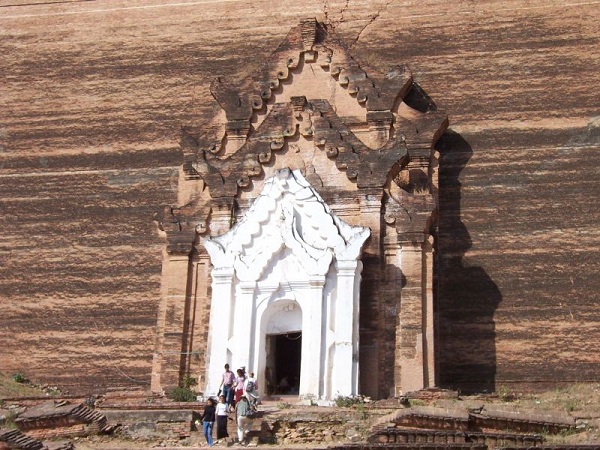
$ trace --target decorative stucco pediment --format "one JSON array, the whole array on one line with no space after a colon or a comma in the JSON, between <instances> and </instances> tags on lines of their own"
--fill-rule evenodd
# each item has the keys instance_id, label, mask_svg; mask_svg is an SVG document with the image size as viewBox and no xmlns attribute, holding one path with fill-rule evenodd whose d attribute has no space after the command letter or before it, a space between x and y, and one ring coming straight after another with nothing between
<instances>
[{"instance_id":1,"label":"decorative stucco pediment","mask_svg":"<svg viewBox=\"0 0 600 450\"><path fill-rule=\"evenodd\" d=\"M317 100L307 101L305 98L300 109L301 114L290 104L275 104L255 134L246 141L239 151L227 158L222 159L210 153L203 153L193 165L194 170L206 181L213 197L222 197L235 196L239 187L246 188L250 183L250 178L262 175L262 165L270 163L277 151L282 149L286 139L299 133L306 137L310 136L317 147L326 153L328 158L334 160L337 168L345 173L349 180L356 180L358 187L382 187L392 167L401 163L408 155L404 135L398 135L388 141L375 152L356 137L348 127L341 121L327 100Z\"/></svg>"},{"instance_id":2,"label":"decorative stucco pediment","mask_svg":"<svg viewBox=\"0 0 600 450\"><path fill-rule=\"evenodd\" d=\"M264 175L263 167L271 164L275 153L283 149L289 140L301 136L312 140L359 188L382 188L390 174L408 161L411 152L429 151L448 124L444 113L432 110L422 113L411 109L410 120L397 113L398 105L413 87L412 75L406 67L397 66L382 72L358 63L351 55L344 43L336 38L331 28L313 19L306 19L292 29L286 38L261 67L258 74L239 83L228 83L218 78L211 84L211 92L225 114L214 118L214 123L199 130L184 130L181 145L184 155L184 171L187 179L202 179L207 184L212 198L235 197L240 189L248 188L252 179ZM308 66L312 69L305 72L326 74L304 83L295 71ZM341 85L343 101L322 86ZM236 142L232 149L226 150L226 142Z\"/></svg>"},{"instance_id":3,"label":"decorative stucco pediment","mask_svg":"<svg viewBox=\"0 0 600 450\"><path fill-rule=\"evenodd\" d=\"M264 188L242 220L226 233L203 241L216 270L233 268L241 281L257 281L273 257L285 247L291 251L309 276L325 276L333 260L356 260L359 256L362 245L371 233L368 228L350 226L337 217L300 172L282 169L275 176L266 181Z\"/></svg>"},{"instance_id":4,"label":"decorative stucco pediment","mask_svg":"<svg viewBox=\"0 0 600 450\"><path fill-rule=\"evenodd\" d=\"M386 71L360 64L327 25L308 18L292 29L281 44L263 64L257 74L238 83L230 83L218 78L211 84L211 93L222 109L200 127L183 129L181 142L184 158L179 199L184 206L172 208L159 224L167 228L168 253L190 253L198 235L215 235L225 231L213 222L221 211L236 203L245 205L259 193L265 179L281 168L299 169L323 195L338 191L349 197L352 192L388 189L402 171L421 170L427 181L417 187L435 201L429 177L434 145L448 125L447 117L430 102L426 108L414 109L405 102L419 108L412 98L419 95L408 68L395 66ZM408 190L409 195L391 197L386 206L386 223L401 228L407 223L413 228L412 215L406 220L404 201L414 195ZM432 208L419 197L413 203L429 215Z\"/></svg>"}]
</instances>

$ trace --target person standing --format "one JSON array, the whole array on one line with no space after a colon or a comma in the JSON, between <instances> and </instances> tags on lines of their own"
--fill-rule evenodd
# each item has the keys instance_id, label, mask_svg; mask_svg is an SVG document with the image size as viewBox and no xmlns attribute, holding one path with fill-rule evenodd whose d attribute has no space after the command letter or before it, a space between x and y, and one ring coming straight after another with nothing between
<instances>
[{"instance_id":1,"label":"person standing","mask_svg":"<svg viewBox=\"0 0 600 450\"><path fill-rule=\"evenodd\" d=\"M256 381L255 373L253 372L249 372L248 376L246 379L245 384L245 388L244 386L245 391L253 391L258 390L257 379Z\"/></svg>"},{"instance_id":2,"label":"person standing","mask_svg":"<svg viewBox=\"0 0 600 450\"><path fill-rule=\"evenodd\" d=\"M222 390L222 393L225 397L226 403L229 408L233 407L232 406L234 393L233 386L235 382L235 374L229 370L229 364L225 364L224 368L225 370L222 377L222 381L219 389Z\"/></svg>"},{"instance_id":3,"label":"person standing","mask_svg":"<svg viewBox=\"0 0 600 450\"><path fill-rule=\"evenodd\" d=\"M256 410L258 402L258 387L254 372L250 372L248 377L245 381L244 390L244 394L247 398L251 409Z\"/></svg>"},{"instance_id":4,"label":"person standing","mask_svg":"<svg viewBox=\"0 0 600 450\"><path fill-rule=\"evenodd\" d=\"M216 406L216 413L217 437L217 442L221 439L229 437L227 429L228 417L227 413L228 411L228 406L224 395L219 396L219 401Z\"/></svg>"},{"instance_id":5,"label":"person standing","mask_svg":"<svg viewBox=\"0 0 600 450\"><path fill-rule=\"evenodd\" d=\"M250 408L249 404L246 397L242 396L239 402L235 405L237 428L238 442L243 445L247 433L250 429L252 424L252 419L248 415Z\"/></svg>"},{"instance_id":6,"label":"person standing","mask_svg":"<svg viewBox=\"0 0 600 450\"><path fill-rule=\"evenodd\" d=\"M201 415L201 419L203 426L203 430L208 446L211 447L213 446L212 432L215 420L215 413L216 411L214 399L210 398L207 401L203 414Z\"/></svg>"},{"instance_id":7,"label":"person standing","mask_svg":"<svg viewBox=\"0 0 600 450\"><path fill-rule=\"evenodd\" d=\"M234 385L235 387L235 400L236 404L237 404L244 393L245 383L246 378L242 369L238 369L237 371L237 375L236 380Z\"/></svg>"}]
</instances>

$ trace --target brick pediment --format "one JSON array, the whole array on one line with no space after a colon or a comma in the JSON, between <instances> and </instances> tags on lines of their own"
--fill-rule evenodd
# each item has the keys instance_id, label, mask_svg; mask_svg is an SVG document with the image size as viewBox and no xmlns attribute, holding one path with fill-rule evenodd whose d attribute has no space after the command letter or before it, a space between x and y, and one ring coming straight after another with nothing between
<instances>
[{"instance_id":1,"label":"brick pediment","mask_svg":"<svg viewBox=\"0 0 600 450\"><path fill-rule=\"evenodd\" d=\"M284 146L287 139L299 134L312 138L315 145L334 161L337 168L345 172L349 180L356 180L358 187L383 187L390 171L408 156L406 136L401 134L390 139L381 147L375 151L366 146L339 118L327 100L308 100L304 99L301 108L290 103L274 105L263 122L257 130L236 153L227 158L220 158L211 152L200 152L196 161L190 165L193 172L191 176L202 178L207 184L213 197L232 197L236 195L238 187L248 187L252 177L261 176L263 172L261 166L269 163Z\"/></svg>"},{"instance_id":2,"label":"brick pediment","mask_svg":"<svg viewBox=\"0 0 600 450\"><path fill-rule=\"evenodd\" d=\"M407 159L409 150L428 152L447 125L446 115L439 112L416 113L408 119L397 114L396 108L413 84L408 68L397 66L383 73L371 68L363 68L350 54L346 46L337 39L329 27L309 18L290 31L286 38L261 67L256 76L238 83L228 83L219 77L211 84L211 93L225 113L224 131L220 134L214 132L217 127L207 127L211 132L195 132L189 129L184 131L181 144L184 152L184 170L187 179L202 179L208 185L211 197L235 197L239 189L250 186L251 179L263 175L263 166L271 163L277 152L285 147L286 141L299 135L312 140L358 187L382 187ZM301 65L315 72L315 67L327 72L326 78L318 78L320 83L337 83L351 103L332 105L328 98L313 98L314 92L325 93L313 85L301 90L302 95L291 95L280 102L281 93L296 83L292 72ZM235 142L233 150L225 148L227 143ZM346 111L353 102L357 105ZM358 119L356 111L363 111Z\"/></svg>"},{"instance_id":3,"label":"brick pediment","mask_svg":"<svg viewBox=\"0 0 600 450\"><path fill-rule=\"evenodd\" d=\"M290 77L291 72L303 63L313 63L329 72L331 77L348 90L348 94L355 96L356 101L364 105L368 111L380 111L391 110L396 99L405 95L411 87L412 77L406 66L396 66L383 73L371 68L367 70L352 57L346 45L337 38L330 27L311 18L303 20L298 26L292 28L284 40L266 61L262 63L258 72L255 76L237 83L226 83L218 77L211 85L211 93L225 111L229 121L240 121L250 119L254 110L258 110L269 101L281 84Z\"/></svg>"},{"instance_id":4,"label":"brick pediment","mask_svg":"<svg viewBox=\"0 0 600 450\"><path fill-rule=\"evenodd\" d=\"M303 354L312 356L302 360L299 389L301 395L331 399L337 393L352 396L358 392L360 328L371 326L369 313L359 327L361 296L365 292L367 309L395 312L401 299L396 355L394 389L425 386L434 367L431 339L423 350L416 344L431 336L421 312L433 310L430 302L425 309L421 301L429 300L431 273L431 234L437 218L437 156L434 145L447 126L447 119L413 81L409 69L397 65L384 72L358 62L328 26L308 18L292 30L254 75L238 82L216 77L209 90L220 108L198 128L184 128L181 141L184 159L179 176L178 207L168 207L157 219L167 241L163 271L162 334L157 345L162 356L155 358L155 372L159 374L163 367L182 368L194 363L175 361L181 349L196 338L210 346L206 369L206 392L216 392L224 363L233 361L266 373L265 338L262 320L268 320L276 303L294 304L302 310ZM198 330L187 320L193 304L182 305L183 297L211 315ZM173 376L161 374L153 388L167 384ZM365 285L360 283L363 267L367 273ZM325 374L323 383L314 377L314 373ZM399 293L404 278L408 289Z\"/></svg>"}]
</instances>

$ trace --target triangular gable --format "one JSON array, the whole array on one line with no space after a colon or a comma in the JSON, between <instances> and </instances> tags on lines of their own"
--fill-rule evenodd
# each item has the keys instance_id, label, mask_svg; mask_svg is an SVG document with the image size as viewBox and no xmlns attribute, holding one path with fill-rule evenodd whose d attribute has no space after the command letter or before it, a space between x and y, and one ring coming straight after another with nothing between
<instances>
[{"instance_id":1,"label":"triangular gable","mask_svg":"<svg viewBox=\"0 0 600 450\"><path fill-rule=\"evenodd\" d=\"M350 55L346 46L335 37L330 27L309 18L290 31L286 38L261 67L257 76L232 86L218 79L211 86L211 93L221 106L225 114L217 115L212 119L224 126L226 135L214 134L214 126L209 124L200 129L188 128L183 130L181 144L184 156L183 167L184 179L201 181L184 200L184 205L177 208L167 208L164 214L157 215L159 225L167 234L169 253L187 253L196 234L210 233L211 212L215 205L233 205L240 196L240 190L251 188L252 179L259 179L265 175L265 167L273 165L278 151L284 151L289 142L300 137L313 142L358 189L385 188L410 164L423 170L426 177L434 145L448 125L446 114L431 107L422 113L410 108L400 101L418 91L407 68L397 66L384 73L360 64ZM356 134L356 124L348 124L343 106L333 105L326 99L310 99L310 92L305 96L292 96L284 103L269 104L280 84L290 78L290 72L302 62L318 65L326 69L334 81L346 87L347 93L367 111L363 128L378 135L380 144L376 148L365 144ZM392 210L397 206L401 215L403 209L401 205L392 205L385 221L393 220L399 228L404 221L391 218ZM236 149L225 155L224 141L236 141ZM260 111L265 117L254 129L253 114ZM410 192L409 197L415 204L424 202L420 195L415 200ZM422 232L421 224L415 228Z\"/></svg>"},{"instance_id":2,"label":"triangular gable","mask_svg":"<svg viewBox=\"0 0 600 450\"><path fill-rule=\"evenodd\" d=\"M273 151L281 149L289 138L297 135L314 136L316 144L325 150L328 156L336 159L336 167L347 171L348 178L357 180L358 187L382 187L394 167L398 168L410 150L431 149L448 124L444 113L436 111L415 114L409 119L396 117L393 110L412 86L412 77L406 67L395 67L383 73L372 68L364 69L350 54L346 46L336 38L329 27L308 18L292 29L286 38L262 66L258 75L237 85L229 85L218 78L211 86L211 92L226 114L225 134L229 140L244 141L233 155L224 156L224 137L207 132L184 131L181 144L184 154L184 170L187 179L203 179L208 185L213 198L235 196L239 187L247 187L252 177L262 176L262 165L270 163ZM271 105L266 117L256 130L251 120L274 96L274 92L300 62L310 62L326 69L337 82L366 109L366 127L381 135L382 144L373 149L367 146L343 123L344 111L335 111L326 99L307 100L306 96L291 97L290 103Z\"/></svg>"},{"instance_id":3,"label":"triangular gable","mask_svg":"<svg viewBox=\"0 0 600 450\"><path fill-rule=\"evenodd\" d=\"M271 259L283 248L289 248L309 276L325 275L334 257L338 260L357 260L362 245L370 233L368 228L350 226L336 216L315 190L310 185L299 171L290 171L284 168L266 182L264 188L243 219L229 231L221 236L205 239L204 243L215 269L234 268L238 278L243 281L257 281Z\"/></svg>"}]
</instances>

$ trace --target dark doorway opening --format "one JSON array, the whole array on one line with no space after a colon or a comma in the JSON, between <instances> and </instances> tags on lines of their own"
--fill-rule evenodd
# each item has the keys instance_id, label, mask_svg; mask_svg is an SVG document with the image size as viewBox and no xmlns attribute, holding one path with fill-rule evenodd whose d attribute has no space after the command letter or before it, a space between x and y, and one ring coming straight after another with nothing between
<instances>
[{"instance_id":1,"label":"dark doorway opening","mask_svg":"<svg viewBox=\"0 0 600 450\"><path fill-rule=\"evenodd\" d=\"M271 361L266 364L272 368L273 386L273 391L278 394L289 395L297 395L299 391L301 360L301 354L302 332L291 332L287 333L274 335L268 335L268 347L270 350Z\"/></svg>"}]
</instances>

